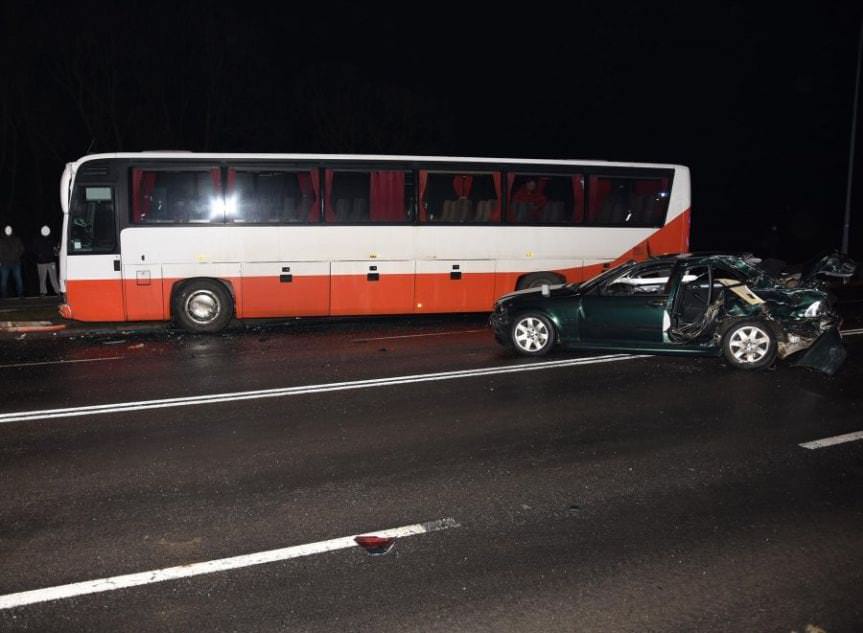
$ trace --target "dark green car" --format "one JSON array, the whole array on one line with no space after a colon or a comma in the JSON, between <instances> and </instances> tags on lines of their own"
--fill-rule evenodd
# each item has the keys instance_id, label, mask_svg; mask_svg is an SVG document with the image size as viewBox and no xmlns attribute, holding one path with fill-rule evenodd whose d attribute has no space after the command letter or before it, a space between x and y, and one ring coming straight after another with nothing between
<instances>
[{"instance_id":1,"label":"dark green car","mask_svg":"<svg viewBox=\"0 0 863 633\"><path fill-rule=\"evenodd\" d=\"M824 277L845 278L853 276L856 264L841 255L833 254L813 262L809 268L796 273L771 270L767 263L750 256L718 255L676 255L629 263L608 270L584 283L551 286L514 292L500 297L489 320L498 342L528 356L543 355L557 345L566 348L700 355L723 355L734 366L753 370L770 365L776 357L783 358L801 350L810 349L800 363L833 374L846 356L838 332L839 316L835 313L833 297L827 292Z\"/></svg>"}]
</instances>

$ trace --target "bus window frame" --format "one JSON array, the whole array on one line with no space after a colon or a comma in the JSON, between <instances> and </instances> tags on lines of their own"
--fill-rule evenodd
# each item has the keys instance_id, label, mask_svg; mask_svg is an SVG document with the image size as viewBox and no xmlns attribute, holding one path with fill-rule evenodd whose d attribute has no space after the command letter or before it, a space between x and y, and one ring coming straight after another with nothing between
<instances>
[{"instance_id":1,"label":"bus window frame","mask_svg":"<svg viewBox=\"0 0 863 633\"><path fill-rule=\"evenodd\" d=\"M134 206L134 190L132 173L135 168L144 171L171 172L193 172L210 171L214 169L220 169L220 195L224 201L226 190L226 172L223 164L219 161L181 162L172 161L154 162L149 161L145 162L130 161L124 172L124 184L127 189L126 195L127 207L123 216L124 223L123 228L155 228L225 226L224 218L219 222L170 222L148 223L136 223L132 221Z\"/></svg>"},{"instance_id":2,"label":"bus window frame","mask_svg":"<svg viewBox=\"0 0 863 633\"><path fill-rule=\"evenodd\" d=\"M287 162L264 162L226 161L221 164L224 173L223 186L223 196L227 197L227 190L228 184L227 173L231 168L251 171L256 170L274 172L293 173L318 171L318 197L316 201L317 213L317 222L266 222L231 222L225 221L220 226L249 227L284 227L321 226L325 225L323 209L323 168L320 163L312 162L301 163Z\"/></svg>"},{"instance_id":3,"label":"bus window frame","mask_svg":"<svg viewBox=\"0 0 863 633\"><path fill-rule=\"evenodd\" d=\"M471 226L486 227L498 227L504 225L503 221L505 197L505 177L506 171L503 164L497 166L485 164L474 164L470 163L454 164L451 169L449 164L433 164L419 165L416 169L416 177L418 182L420 170L430 174L446 174L455 175L460 173L467 175L487 175L492 176L496 173L501 175L501 191L499 201L501 210L500 217L497 222L430 222L427 218L424 222L420 216L420 201L417 181L416 198L416 222L418 226L434 226L457 227Z\"/></svg>"},{"instance_id":4,"label":"bus window frame","mask_svg":"<svg viewBox=\"0 0 863 633\"><path fill-rule=\"evenodd\" d=\"M675 169L633 168L628 167L622 168L618 167L605 169L593 168L585 170L584 197L584 219L582 224L572 226L582 226L586 228L608 228L631 229L660 229L667 225L668 210L670 206L670 197L673 190L675 173ZM592 177L643 179L655 179L668 178L668 186L669 200L666 206L666 210L661 223L649 225L635 225L629 226L611 223L590 223L586 220L589 214L590 190L590 181Z\"/></svg>"},{"instance_id":5,"label":"bus window frame","mask_svg":"<svg viewBox=\"0 0 863 633\"><path fill-rule=\"evenodd\" d=\"M106 181L90 181L86 180L76 180L73 184L71 195L71 203L69 211L69 219L66 237L67 242L66 253L67 256L83 256L116 255L120 253L120 233L118 205L119 201L118 198L120 187L116 182ZM72 208L76 203L75 196L79 189L94 188L98 188L103 187L110 189L112 198L114 221L114 244L113 249L109 251L88 252L72 251L72 231L73 227L72 218Z\"/></svg>"},{"instance_id":6,"label":"bus window frame","mask_svg":"<svg viewBox=\"0 0 863 633\"><path fill-rule=\"evenodd\" d=\"M321 226L358 226L362 227L379 226L416 226L418 222L418 201L419 167L412 166L401 163L387 163L371 162L365 165L351 161L344 163L322 163L320 168L321 210ZM325 199L326 193L325 177L326 171L340 172L369 173L376 171L401 171L406 173L406 186L409 179L412 186L413 194L409 200L407 209L408 219L402 222L328 222L325 213Z\"/></svg>"},{"instance_id":7,"label":"bus window frame","mask_svg":"<svg viewBox=\"0 0 863 633\"><path fill-rule=\"evenodd\" d=\"M587 226L584 221L584 217L580 223L566 222L549 223L539 222L518 223L509 221L509 193L508 179L511 174L517 177L524 176L547 177L569 177L580 176L584 181L582 185L582 213L586 216L587 197L586 192L586 184L588 177L586 170L576 171L559 171L545 170L541 172L529 170L508 169L504 173L503 194L506 198L506 206L502 212L502 223L509 226L532 227L569 228ZM572 204L575 205L575 199Z\"/></svg>"}]
</instances>

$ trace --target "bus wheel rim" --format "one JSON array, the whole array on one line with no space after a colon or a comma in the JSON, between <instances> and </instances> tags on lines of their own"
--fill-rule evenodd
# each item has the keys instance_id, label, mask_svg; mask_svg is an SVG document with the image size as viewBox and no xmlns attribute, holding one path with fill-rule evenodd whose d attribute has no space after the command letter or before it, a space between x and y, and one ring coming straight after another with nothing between
<instances>
[{"instance_id":1,"label":"bus wheel rim","mask_svg":"<svg viewBox=\"0 0 863 633\"><path fill-rule=\"evenodd\" d=\"M194 292L187 298L185 305L185 311L191 320L198 324L206 324L210 323L217 318L221 310L220 302L216 294L211 291L202 289Z\"/></svg>"}]
</instances>

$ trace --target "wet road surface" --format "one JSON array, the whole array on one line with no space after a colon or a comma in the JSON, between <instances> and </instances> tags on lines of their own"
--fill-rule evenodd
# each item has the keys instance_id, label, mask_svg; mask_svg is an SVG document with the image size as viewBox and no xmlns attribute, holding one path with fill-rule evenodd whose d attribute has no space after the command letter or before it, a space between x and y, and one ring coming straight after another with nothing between
<instances>
[{"instance_id":1,"label":"wet road surface","mask_svg":"<svg viewBox=\"0 0 863 633\"><path fill-rule=\"evenodd\" d=\"M0 631L803 631L810 624L829 632L863 630L863 440L810 449L799 444L863 430L863 335L847 337L848 363L834 378L780 364L770 372L736 372L718 360L561 353L536 361L512 357L493 342L480 315L437 318L317 321L251 328L213 337L158 333L4 340L0 354L0 415L42 410L28 419L0 418L0 607ZM261 565L242 559L232 568L199 575L120 588L126 575L295 547ZM352 545L330 549L329 540L443 520L445 528L398 538L389 554L373 557ZM52 600L48 592L21 596L25 592L102 579L109 590ZM154 409L141 403L169 399ZM72 407L77 417L55 413Z\"/></svg>"}]
</instances>

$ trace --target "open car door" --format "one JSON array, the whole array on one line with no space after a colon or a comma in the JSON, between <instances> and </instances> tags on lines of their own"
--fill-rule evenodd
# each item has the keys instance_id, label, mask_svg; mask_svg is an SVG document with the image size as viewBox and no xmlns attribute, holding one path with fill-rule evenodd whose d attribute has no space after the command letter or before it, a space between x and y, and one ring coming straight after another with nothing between
<instances>
[{"instance_id":1,"label":"open car door","mask_svg":"<svg viewBox=\"0 0 863 633\"><path fill-rule=\"evenodd\" d=\"M668 262L644 262L594 287L580 298L578 331L580 342L627 346L648 346L662 343L663 319L669 301L668 284L673 264Z\"/></svg>"}]
</instances>

